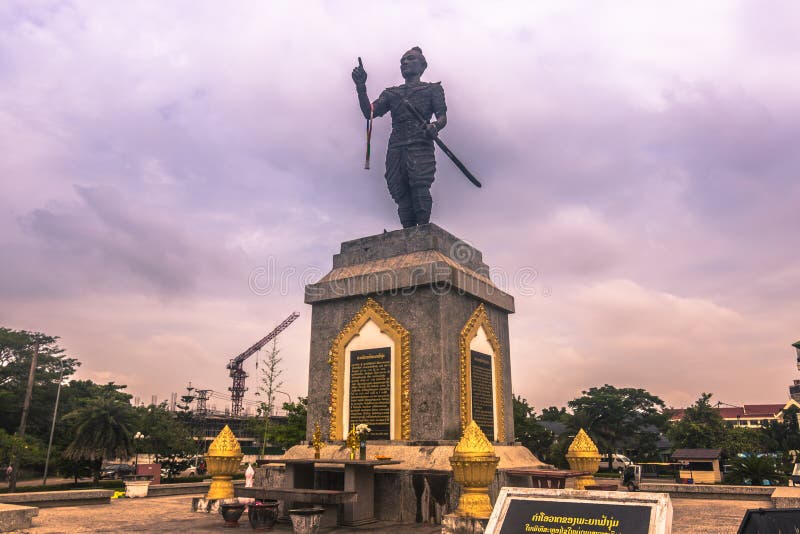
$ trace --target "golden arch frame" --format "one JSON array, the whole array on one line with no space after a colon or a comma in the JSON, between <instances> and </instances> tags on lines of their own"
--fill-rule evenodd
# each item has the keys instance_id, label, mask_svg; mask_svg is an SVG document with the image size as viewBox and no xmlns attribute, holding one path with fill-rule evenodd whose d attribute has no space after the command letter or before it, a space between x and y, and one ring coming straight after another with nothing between
<instances>
[{"instance_id":1,"label":"golden arch frame","mask_svg":"<svg viewBox=\"0 0 800 534\"><path fill-rule=\"evenodd\" d=\"M395 422L391 433L397 439L410 440L410 336L408 331L378 303L370 297L366 302L334 339L329 354L328 362L331 369L331 382L329 408L330 418L329 437L331 441L341 441L343 434L343 406L345 394L343 391L345 370L344 366L345 354L345 347L370 319L375 322L383 333L389 336L394 342L393 354L399 357L398 371L393 379L392 390L394 405L400 409L399 417L395 417Z\"/></svg>"},{"instance_id":2,"label":"golden arch frame","mask_svg":"<svg viewBox=\"0 0 800 534\"><path fill-rule=\"evenodd\" d=\"M494 363L493 368L495 387L494 401L497 418L497 434L494 441L505 442L505 418L503 382L503 364L499 341L489 320L484 304L482 302L472 314L461 331L459 339L460 359L460 380L461 394L460 405L461 427L462 433L470 421L472 412L470 352L470 343L476 336L479 328L483 327L494 353L493 357Z\"/></svg>"}]
</instances>

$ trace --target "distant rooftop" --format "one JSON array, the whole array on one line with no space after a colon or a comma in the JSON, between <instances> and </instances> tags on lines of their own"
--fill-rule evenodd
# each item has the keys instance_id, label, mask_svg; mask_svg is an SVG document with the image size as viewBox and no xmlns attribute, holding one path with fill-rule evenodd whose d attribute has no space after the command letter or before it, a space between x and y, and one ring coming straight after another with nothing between
<instances>
[{"instance_id":1,"label":"distant rooftop","mask_svg":"<svg viewBox=\"0 0 800 534\"><path fill-rule=\"evenodd\" d=\"M744 419L752 419L756 418L763 419L776 418L787 406L787 404L794 404L793 400L787 403L777 404L746 404L736 407L721 407L715 408L723 419L730 420L739 418ZM673 421L679 421L685 416L685 409L674 410L670 419Z\"/></svg>"},{"instance_id":2,"label":"distant rooftop","mask_svg":"<svg viewBox=\"0 0 800 534\"><path fill-rule=\"evenodd\" d=\"M718 459L721 455L721 449L676 449L671 456L675 460L709 460Z\"/></svg>"}]
</instances>

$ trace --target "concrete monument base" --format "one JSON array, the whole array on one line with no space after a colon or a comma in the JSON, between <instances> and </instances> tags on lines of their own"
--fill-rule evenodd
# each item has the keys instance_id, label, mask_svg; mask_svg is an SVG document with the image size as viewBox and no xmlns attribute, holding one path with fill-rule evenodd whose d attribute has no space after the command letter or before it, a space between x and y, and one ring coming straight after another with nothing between
<instances>
[{"instance_id":1,"label":"concrete monument base","mask_svg":"<svg viewBox=\"0 0 800 534\"><path fill-rule=\"evenodd\" d=\"M453 453L457 441L444 441L415 444L414 442L406 443L374 442L367 441L367 459L374 459L378 456L386 457L402 462L399 464L380 467L380 471L427 470L446 471L452 471L449 460ZM495 453L500 459L497 469L507 469L523 467L535 467L546 468L547 465L538 460L526 447L518 445L494 445ZM325 459L349 459L349 450L343 445L332 444L324 446L320 451L320 458ZM314 449L306 445L297 445L286 451L284 457L288 459L305 458L314 459Z\"/></svg>"},{"instance_id":2,"label":"concrete monument base","mask_svg":"<svg viewBox=\"0 0 800 534\"><path fill-rule=\"evenodd\" d=\"M374 489L375 519L405 523L428 523L441 524L446 515L456 510L462 488L454 481L449 459L453 454L456 441L425 445L421 444L375 443L367 442L367 458L372 459L377 455L390 457L401 464L377 467L375 471ZM506 474L506 469L522 467L546 467L526 448L520 445L495 445L495 454L500 457L500 463L494 480L489 489L491 499L493 503L501 488L513 482ZM254 487L284 487L284 467L277 465L256 469ZM343 473L334 466L317 469L315 476L315 487L327 489L344 489ZM342 443L323 446L320 452L321 459L349 459L349 451ZM306 445L297 445L285 453L286 458L314 458L314 449Z\"/></svg>"},{"instance_id":3,"label":"concrete monument base","mask_svg":"<svg viewBox=\"0 0 800 534\"><path fill-rule=\"evenodd\" d=\"M458 440L469 421L474 418L492 442L512 445L514 440L508 315L514 312L514 299L491 282L489 266L483 262L481 251L432 223L344 242L340 253L333 256L333 269L318 282L305 287L305 302L312 305L307 437L310 441L315 424L319 424L327 441L343 441L352 425L363 423L376 427L369 438L409 442ZM360 405L351 403L352 395L363 400L364 381L351 379L352 351L364 352L370 350L391 352L391 416L381 421L362 414L379 412L382 399L371 395L374 409L353 413ZM482 373L475 370L474 353L481 353L486 358Z\"/></svg>"}]
</instances>

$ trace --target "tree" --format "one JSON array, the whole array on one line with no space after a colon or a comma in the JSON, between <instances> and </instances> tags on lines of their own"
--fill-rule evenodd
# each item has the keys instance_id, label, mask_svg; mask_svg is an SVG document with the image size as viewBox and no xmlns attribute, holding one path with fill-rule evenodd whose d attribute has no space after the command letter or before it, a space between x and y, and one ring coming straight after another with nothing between
<instances>
[{"instance_id":1,"label":"tree","mask_svg":"<svg viewBox=\"0 0 800 534\"><path fill-rule=\"evenodd\" d=\"M550 407L543 409L541 415L540 420L544 421L557 422L563 422L570 416L567 412L565 407L558 408L554 406L550 406Z\"/></svg>"},{"instance_id":2,"label":"tree","mask_svg":"<svg viewBox=\"0 0 800 534\"><path fill-rule=\"evenodd\" d=\"M103 460L107 458L116 458L127 459L133 451L131 425L133 421L133 409L127 402L123 402L112 394L105 393L96 398L89 399L80 407L67 414L64 420L76 422L73 438L63 453L66 458L73 461L86 460L90 462L95 483L99 480Z\"/></svg>"},{"instance_id":3,"label":"tree","mask_svg":"<svg viewBox=\"0 0 800 534\"><path fill-rule=\"evenodd\" d=\"M277 338L274 338L271 349L267 357L261 370L262 378L262 383L259 387L259 391L265 394L266 400L261 403L260 411L264 417L263 437L261 453L263 456L270 431L270 417L273 413L275 405L275 394L284 382L279 380L282 370L278 367L282 360L278 355L280 351L277 347Z\"/></svg>"},{"instance_id":4,"label":"tree","mask_svg":"<svg viewBox=\"0 0 800 534\"><path fill-rule=\"evenodd\" d=\"M530 450L541 460L546 462L549 451L551 446L555 440L555 436L551 431L540 425L536 418L535 412L533 407L529 406L527 400L519 396L512 397L513 407L515 435L515 439Z\"/></svg>"},{"instance_id":5,"label":"tree","mask_svg":"<svg viewBox=\"0 0 800 534\"><path fill-rule=\"evenodd\" d=\"M27 447L30 441L36 442L46 434L51 419L47 416L52 406L57 385L63 374L69 375L78 363L61 355L65 352L56 345L57 338L37 332L17 331L6 328L0 328L0 429L15 433L19 439L11 442L16 445ZM21 461L23 456L31 460L30 450L19 450L13 447L11 455L12 475L8 485L11 491L15 490Z\"/></svg>"},{"instance_id":6,"label":"tree","mask_svg":"<svg viewBox=\"0 0 800 534\"><path fill-rule=\"evenodd\" d=\"M197 446L187 425L180 421L176 415L167 410L166 401L157 406L139 407L134 409L135 415L132 431L143 433L145 437L140 444L136 444L139 449L147 451L155 456L155 461L161 465L167 472L167 478L171 478L189 467L189 457L195 453Z\"/></svg>"},{"instance_id":7,"label":"tree","mask_svg":"<svg viewBox=\"0 0 800 534\"><path fill-rule=\"evenodd\" d=\"M181 402L176 407L181 411L178 412L180 420L190 421L192 417L191 410L191 406L197 397L198 396L192 392L196 389L192 387L190 382L186 389L187 389L186 393L180 397Z\"/></svg>"},{"instance_id":8,"label":"tree","mask_svg":"<svg viewBox=\"0 0 800 534\"><path fill-rule=\"evenodd\" d=\"M784 412L782 420L778 421L771 421L764 427L763 432L766 450L779 453L786 453L800 449L800 428L798 428L798 410L795 406L791 406Z\"/></svg>"},{"instance_id":9,"label":"tree","mask_svg":"<svg viewBox=\"0 0 800 534\"><path fill-rule=\"evenodd\" d=\"M282 405L283 409L286 413L287 420L285 424L270 426L270 432L267 438L271 443L286 449L298 444L305 439L306 435L307 421L307 398L303 397L299 397L297 402L287 402Z\"/></svg>"},{"instance_id":10,"label":"tree","mask_svg":"<svg viewBox=\"0 0 800 534\"><path fill-rule=\"evenodd\" d=\"M584 429L597 443L598 447L607 452L610 466L612 465L612 455L623 444L633 448L653 447L660 429L666 424L666 417L663 412L665 405L660 398L649 393L643 389L633 388L618 388L607 384L601 387L594 387L582 392L583 396L568 402L568 406L573 410L575 420L582 421L585 425ZM645 451L646 454L653 451Z\"/></svg>"},{"instance_id":11,"label":"tree","mask_svg":"<svg viewBox=\"0 0 800 534\"><path fill-rule=\"evenodd\" d=\"M722 418L718 411L711 406L710 401L712 394L703 392L695 404L685 409L682 419L669 427L667 434L674 448L721 448L725 435L725 426Z\"/></svg>"},{"instance_id":12,"label":"tree","mask_svg":"<svg viewBox=\"0 0 800 534\"><path fill-rule=\"evenodd\" d=\"M734 427L725 429L724 436L720 446L725 456L731 458L743 453L751 454L756 453L761 453L766 451L766 437L764 431L760 428Z\"/></svg>"},{"instance_id":13,"label":"tree","mask_svg":"<svg viewBox=\"0 0 800 534\"><path fill-rule=\"evenodd\" d=\"M0 428L0 465L6 466L11 460L12 454L16 453L21 464L37 463L43 460L44 456L42 449L42 443L34 438L29 436L22 438L16 435L9 434Z\"/></svg>"},{"instance_id":14,"label":"tree","mask_svg":"<svg viewBox=\"0 0 800 534\"><path fill-rule=\"evenodd\" d=\"M77 360L64 355L64 350L57 345L58 338L37 332L20 331L0 327L0 428L11 434L18 430L34 346L39 345L32 398L26 426L26 434L44 441L48 437L58 382L62 366L64 370L63 379L68 379L75 371L79 364Z\"/></svg>"}]
</instances>

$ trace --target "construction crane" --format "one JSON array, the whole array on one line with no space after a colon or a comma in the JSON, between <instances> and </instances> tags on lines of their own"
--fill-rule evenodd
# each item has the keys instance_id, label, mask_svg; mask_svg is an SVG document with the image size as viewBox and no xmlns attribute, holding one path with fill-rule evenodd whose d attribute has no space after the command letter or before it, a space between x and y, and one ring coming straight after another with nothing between
<instances>
[{"instance_id":1,"label":"construction crane","mask_svg":"<svg viewBox=\"0 0 800 534\"><path fill-rule=\"evenodd\" d=\"M294 312L262 339L234 358L228 363L227 368L230 372L230 376L232 379L232 387L228 388L231 393L232 408L231 412L233 416L240 416L242 411L242 403L245 391L245 380L248 376L242 367L245 360L257 352L265 345L276 337L299 317L298 313Z\"/></svg>"}]
</instances>

